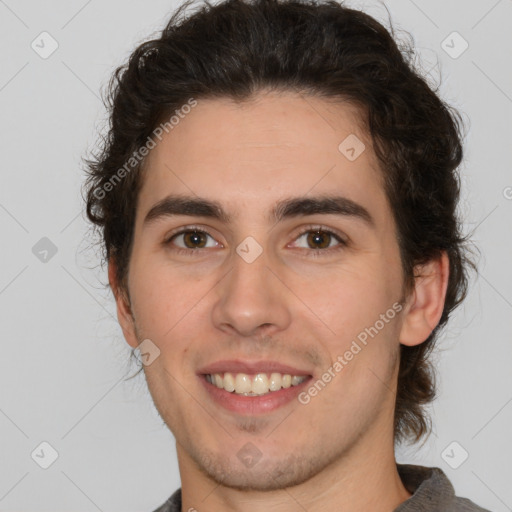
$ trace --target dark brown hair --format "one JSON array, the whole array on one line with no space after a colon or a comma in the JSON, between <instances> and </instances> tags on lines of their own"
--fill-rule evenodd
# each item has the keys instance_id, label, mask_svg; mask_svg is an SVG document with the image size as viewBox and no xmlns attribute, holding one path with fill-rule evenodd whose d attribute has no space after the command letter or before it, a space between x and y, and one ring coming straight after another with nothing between
<instances>
[{"instance_id":1,"label":"dark brown hair","mask_svg":"<svg viewBox=\"0 0 512 512\"><path fill-rule=\"evenodd\" d=\"M411 289L418 266L447 252L450 262L450 273L445 306L439 324L424 343L411 347L401 345L400 362L395 412L395 442L411 438L416 441L429 431L429 419L422 407L436 397L434 374L429 356L442 326L467 293L467 270L472 264L468 257L456 212L460 185L456 170L462 159L461 114L444 102L413 66L415 55L411 43L396 42L393 27L389 31L371 16L331 0L228 0L213 6L206 2L186 17L187 2L176 11L159 37L142 44L133 52L127 63L116 70L108 86L106 102L111 126L99 152L86 160L88 174L85 186L88 219L100 230L105 261L114 258L120 290L127 292L126 281L132 243L135 214L144 161L129 160L147 141L157 126L193 98L228 98L245 102L264 89L294 91L331 99L348 100L360 108L383 172L386 193L396 222L406 289Z\"/></svg>"}]
</instances>

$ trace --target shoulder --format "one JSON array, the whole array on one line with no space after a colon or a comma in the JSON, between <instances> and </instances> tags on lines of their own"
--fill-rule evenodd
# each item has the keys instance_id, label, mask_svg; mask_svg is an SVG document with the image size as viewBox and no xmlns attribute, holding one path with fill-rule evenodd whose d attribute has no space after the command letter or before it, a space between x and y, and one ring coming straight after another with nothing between
<instances>
[{"instance_id":1,"label":"shoulder","mask_svg":"<svg viewBox=\"0 0 512 512\"><path fill-rule=\"evenodd\" d=\"M181 488L173 493L162 505L152 512L181 512Z\"/></svg>"},{"instance_id":2,"label":"shoulder","mask_svg":"<svg viewBox=\"0 0 512 512\"><path fill-rule=\"evenodd\" d=\"M452 510L463 512L491 512L487 509L485 509L477 505L469 499L460 497L455 497L456 507Z\"/></svg>"},{"instance_id":3,"label":"shoulder","mask_svg":"<svg viewBox=\"0 0 512 512\"><path fill-rule=\"evenodd\" d=\"M466 498L456 496L453 486L443 471L439 468L405 464L397 464L398 471L404 485L412 496L396 508L394 512L436 512L441 510L445 512L490 512ZM178 489L158 508L152 512L181 512L181 489Z\"/></svg>"},{"instance_id":4,"label":"shoulder","mask_svg":"<svg viewBox=\"0 0 512 512\"><path fill-rule=\"evenodd\" d=\"M425 512L443 510L443 512L491 512L483 508L466 498L456 496L453 486L444 472L439 467L429 467L406 464L397 464L398 472L406 489L413 495L410 498L397 507L394 512L416 512L420 510Z\"/></svg>"}]
</instances>

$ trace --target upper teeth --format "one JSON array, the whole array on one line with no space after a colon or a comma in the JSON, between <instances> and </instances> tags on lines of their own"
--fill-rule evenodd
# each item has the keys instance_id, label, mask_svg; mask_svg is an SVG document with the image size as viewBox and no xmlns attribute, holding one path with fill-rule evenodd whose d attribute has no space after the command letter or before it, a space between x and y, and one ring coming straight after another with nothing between
<instances>
[{"instance_id":1,"label":"upper teeth","mask_svg":"<svg viewBox=\"0 0 512 512\"><path fill-rule=\"evenodd\" d=\"M287 388L298 385L306 379L306 376L293 376L289 374L271 373L269 377L266 373L260 373L253 376L247 374L241 373L234 374L227 372L223 374L210 374L206 375L207 381L226 391L247 395L260 395L283 388Z\"/></svg>"}]
</instances>

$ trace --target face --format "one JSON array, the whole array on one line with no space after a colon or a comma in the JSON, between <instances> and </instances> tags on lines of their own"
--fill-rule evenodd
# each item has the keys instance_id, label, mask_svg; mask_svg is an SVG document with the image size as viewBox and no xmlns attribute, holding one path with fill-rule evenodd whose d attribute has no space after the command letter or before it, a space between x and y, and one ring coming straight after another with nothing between
<instances>
[{"instance_id":1,"label":"face","mask_svg":"<svg viewBox=\"0 0 512 512\"><path fill-rule=\"evenodd\" d=\"M149 338L154 355L160 354L143 368L155 405L176 438L180 467L200 471L215 481L234 488L268 490L302 483L337 461L392 440L394 393L403 315L399 314L403 279L395 227L369 136L359 127L360 114L354 106L291 93L261 93L251 101L238 105L228 99L202 100L151 150L138 202L133 245L127 282L133 323L122 320L126 340L133 346ZM204 374L219 374L211 379L227 389L217 388ZM171 194L184 201L164 202ZM243 396L242 392L256 392L258 396Z\"/></svg>"}]
</instances>

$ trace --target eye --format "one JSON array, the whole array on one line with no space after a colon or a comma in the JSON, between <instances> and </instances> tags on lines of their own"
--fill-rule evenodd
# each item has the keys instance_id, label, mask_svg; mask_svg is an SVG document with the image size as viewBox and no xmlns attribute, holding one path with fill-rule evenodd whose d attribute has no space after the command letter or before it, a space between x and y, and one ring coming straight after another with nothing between
<instances>
[{"instance_id":1,"label":"eye","mask_svg":"<svg viewBox=\"0 0 512 512\"><path fill-rule=\"evenodd\" d=\"M164 241L164 245L177 245L177 252L182 253L191 253L198 249L215 247L219 245L207 232L201 229L193 227L188 227L190 228L183 229L178 232L174 233ZM209 243L208 238L210 238L214 243Z\"/></svg>"},{"instance_id":2,"label":"eye","mask_svg":"<svg viewBox=\"0 0 512 512\"><path fill-rule=\"evenodd\" d=\"M324 228L321 226L310 226L307 230L302 232L296 239L295 243L303 239L307 245L300 248L313 249L313 257L317 256L319 252L331 252L331 250L337 250L341 249L347 245L347 242L338 234L330 229Z\"/></svg>"}]
</instances>

